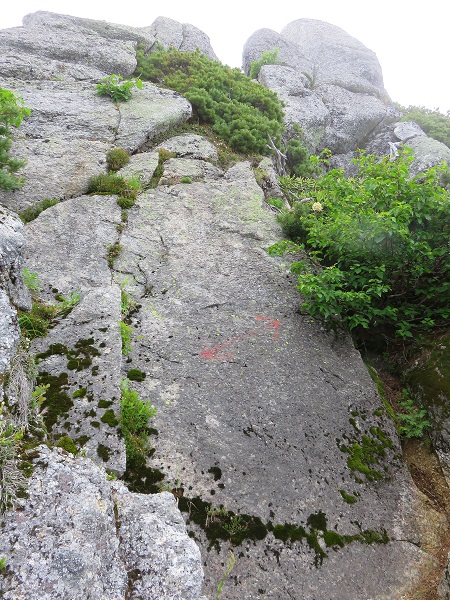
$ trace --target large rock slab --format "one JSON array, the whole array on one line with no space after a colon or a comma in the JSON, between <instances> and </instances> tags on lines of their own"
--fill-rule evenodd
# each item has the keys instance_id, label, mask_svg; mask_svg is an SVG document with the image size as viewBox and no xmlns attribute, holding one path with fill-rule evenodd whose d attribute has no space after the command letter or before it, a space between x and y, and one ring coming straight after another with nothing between
<instances>
[{"instance_id":1,"label":"large rock slab","mask_svg":"<svg viewBox=\"0 0 450 600\"><path fill-rule=\"evenodd\" d=\"M52 19L52 13L40 13L38 19L26 18L23 27L17 27L0 31L0 45L2 58L0 62L0 76L12 77L24 80L36 79L41 80L76 80L99 79L112 73L128 76L132 74L136 66L135 44L132 40L111 39L102 36L92 29L72 24L63 19L61 23Z\"/></svg>"},{"instance_id":2,"label":"large rock slab","mask_svg":"<svg viewBox=\"0 0 450 600\"><path fill-rule=\"evenodd\" d=\"M39 598L50 600L86 600L93 598L100 600L119 600L142 597L150 599L168 598L188 600L200 600L203 575L198 547L187 535L184 523L171 494L165 493L153 496L130 494L122 483L108 481L105 470L97 466L88 459L67 454L61 450L40 447L33 474L28 483L28 498L21 500L21 510L6 516L0 541L0 554L7 556L7 570L3 572L0 587L2 597L8 600L35 600Z\"/></svg>"},{"instance_id":3,"label":"large rock slab","mask_svg":"<svg viewBox=\"0 0 450 600\"><path fill-rule=\"evenodd\" d=\"M376 599L400 597L410 586L426 557L416 546L419 537L413 532L417 496L405 468L399 462L400 451L392 424L384 417L381 402L360 357L346 336L327 333L314 321L297 313L299 301L283 261L270 258L264 249L281 234L272 214L264 209L262 193L248 164L240 162L219 181L160 187L139 197L122 238L124 252L114 267L127 281L142 305L133 322L139 328L127 368L136 367L146 374L144 381L134 384L142 397L149 397L158 410L154 422L159 433L150 464L166 473L168 485L185 491L180 503L187 511L191 529L201 543L209 595L214 595L229 553L226 545L211 537L206 521L200 528L198 512L201 501L205 503L205 520L214 519L213 509L231 511L242 516L238 526L257 518L262 527L257 537L238 543L232 584L226 587L227 598L260 597L330 599L330 581L335 598L352 599L356 596ZM371 529L388 543L368 545L355 541L342 549L333 544L327 549L319 531L318 543L327 555L321 567L316 551L304 543L275 539L273 527L291 524L313 532L319 517L321 529L352 536ZM365 444L378 448L369 478L352 466L351 457Z\"/></svg>"}]
</instances>

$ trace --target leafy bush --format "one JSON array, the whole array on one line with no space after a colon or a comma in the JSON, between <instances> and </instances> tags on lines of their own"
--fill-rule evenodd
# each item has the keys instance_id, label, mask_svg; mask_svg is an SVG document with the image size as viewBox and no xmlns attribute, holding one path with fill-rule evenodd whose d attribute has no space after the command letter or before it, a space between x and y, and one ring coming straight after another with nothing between
<instances>
[{"instance_id":1,"label":"leafy bush","mask_svg":"<svg viewBox=\"0 0 450 600\"><path fill-rule=\"evenodd\" d=\"M23 178L17 176L16 174L20 168L24 166L25 160L15 159L10 157L9 152L12 144L11 135L11 127L19 127L25 116L30 116L30 110L24 106L23 101L11 91L0 88L0 189L9 191L20 188L24 183Z\"/></svg>"},{"instance_id":2,"label":"leafy bush","mask_svg":"<svg viewBox=\"0 0 450 600\"><path fill-rule=\"evenodd\" d=\"M395 161L363 154L355 161L359 170L357 177L345 178L343 170L335 169L316 179L285 178L280 182L293 207L279 216L286 234L310 253L311 260L294 263L292 268L298 275L298 289L307 298L302 307L312 315L331 321L342 320L358 337L363 329L378 330L388 337L412 338L414 333L449 324L450 311L450 194L438 185L440 169L436 167L414 178L408 173L413 154L407 150ZM276 253L285 249L276 244L269 251Z\"/></svg>"},{"instance_id":3,"label":"leafy bush","mask_svg":"<svg viewBox=\"0 0 450 600\"><path fill-rule=\"evenodd\" d=\"M282 104L275 93L256 83L236 69L232 69L208 58L199 52L183 52L170 48L168 50L160 49L146 56L141 48L137 53L138 65L136 71L142 78L175 90L184 95L191 103L194 109L196 118L203 122L211 123L213 130L218 134L233 148L241 152L267 154L269 150L266 146L269 134L279 144L283 127L283 115Z\"/></svg>"},{"instance_id":4,"label":"leafy bush","mask_svg":"<svg viewBox=\"0 0 450 600\"><path fill-rule=\"evenodd\" d=\"M433 110L418 106L410 106L406 108L405 107L397 106L404 114L401 121L415 121L423 130L428 135L450 147L450 111L447 111L447 115L442 114L438 109Z\"/></svg>"},{"instance_id":5,"label":"leafy bush","mask_svg":"<svg viewBox=\"0 0 450 600\"><path fill-rule=\"evenodd\" d=\"M125 102L130 100L132 96L132 88L136 86L138 89L142 89L142 81L138 78L124 81L122 76L114 74L110 75L110 76L103 78L101 82L96 85L97 92L100 96L105 95L110 96L114 102Z\"/></svg>"},{"instance_id":6,"label":"leafy bush","mask_svg":"<svg viewBox=\"0 0 450 600\"><path fill-rule=\"evenodd\" d=\"M249 75L251 79L258 79L259 73L263 65L271 65L280 64L278 60L278 56L279 48L277 47L272 50L268 50L263 52L260 60L251 62L251 65Z\"/></svg>"},{"instance_id":7,"label":"leafy bush","mask_svg":"<svg viewBox=\"0 0 450 600\"><path fill-rule=\"evenodd\" d=\"M149 420L156 414L156 410L151 404L149 400L145 402L140 400L137 392L129 388L129 379L122 379L121 386L121 409L119 421L121 430L125 441L127 461L127 468L130 461L136 465L145 464L145 458L149 449Z\"/></svg>"},{"instance_id":8,"label":"leafy bush","mask_svg":"<svg viewBox=\"0 0 450 600\"><path fill-rule=\"evenodd\" d=\"M407 389L402 389L402 397L398 404L402 412L396 414L398 422L402 423L397 426L397 430L400 436L408 438L421 438L424 436L425 430L429 428L431 424L427 417L428 417L427 411L423 406L417 407Z\"/></svg>"},{"instance_id":9,"label":"leafy bush","mask_svg":"<svg viewBox=\"0 0 450 600\"><path fill-rule=\"evenodd\" d=\"M130 157L127 151L121 148L113 148L107 152L106 157L107 164L110 171L117 171L129 163Z\"/></svg>"}]
</instances>

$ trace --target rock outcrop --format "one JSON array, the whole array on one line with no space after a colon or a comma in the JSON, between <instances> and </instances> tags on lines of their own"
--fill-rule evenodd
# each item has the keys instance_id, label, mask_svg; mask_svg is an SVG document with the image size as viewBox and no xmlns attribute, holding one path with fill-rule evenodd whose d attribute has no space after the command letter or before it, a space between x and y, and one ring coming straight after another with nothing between
<instances>
[{"instance_id":1,"label":"rock outcrop","mask_svg":"<svg viewBox=\"0 0 450 600\"><path fill-rule=\"evenodd\" d=\"M374 53L338 27L319 21L308 19L299 19L286 26L280 33L265 29L255 32L247 41L244 47L243 58L245 73L249 73L252 62L260 58L263 51L278 48L278 65L266 65L261 68L259 82L277 92L286 104L285 122L290 126L297 124L301 125L310 152L318 152L327 147L335 154L345 154L363 146L374 130L382 124L391 122L399 116L384 88L381 68Z\"/></svg>"},{"instance_id":2,"label":"rock outcrop","mask_svg":"<svg viewBox=\"0 0 450 600\"><path fill-rule=\"evenodd\" d=\"M269 256L265 249L282 234L248 161L221 169L215 145L198 135L169 136L157 146L152 139L190 117L191 107L183 97L149 84L119 107L97 96L92 78L111 73L113 63L126 74L137 41L151 46L152 40L186 50L207 37L193 27L160 18L149 28L131 28L46 13L27 16L24 27L0 35L6 58L0 60L1 85L18 91L33 113L17 134L14 147L18 155L28 159L23 190L1 194L0 202L16 211L47 196L61 200L26 226L25 266L42 280L41 299L53 303L56 297L79 293L79 302L66 317L57 318L47 336L34 340L39 382L49 385L44 416L52 445L69 435L85 458L41 446L36 453L27 499L5 518L0 547L8 562L2 588L3 598L164 598L199 600L202 593L215 597L232 546L237 562L223 592L227 598L395 599L406 595L431 557L420 548L421 534L416 522L422 502L402 461L394 428L361 359L349 337L324 330L319 323L298 313L299 300L286 261ZM280 34L286 65L262 67L261 80L282 82L293 124L303 110L301 97L317 107L309 140L316 149L325 142L344 154L394 114L383 88L379 65L369 50L333 26L325 27L329 45L318 46L315 37L325 26L302 20ZM122 476L126 467L124 440L118 428L121 377L134 379L129 385L158 409L150 430L153 447L144 470L124 475L132 493L105 472ZM127 212L121 212L113 195L85 195L88 175L105 171L106 150L121 145L134 155L121 173L141 176L146 188ZM124 294L134 302L128 321L130 350L120 333ZM12 58L19 47L39 75L30 77ZM190 533L199 545L206 577L203 592L199 550L187 535L174 497L185 514ZM21 247L20 226L10 210L4 209L6 227L17 227L17 253ZM80 35L91 47L85 58L71 51ZM336 62L315 74L313 53ZM350 53L357 54L358 72L348 75ZM67 76L61 82L52 75L60 62ZM257 33L246 54L253 61L252 47L260 47ZM162 165L160 149L175 154ZM49 37L62 31L57 50ZM11 270L2 289L10 290ZM7 358L14 351L15 339L6 350ZM107 54L100 62L96 44Z\"/></svg>"}]
</instances>

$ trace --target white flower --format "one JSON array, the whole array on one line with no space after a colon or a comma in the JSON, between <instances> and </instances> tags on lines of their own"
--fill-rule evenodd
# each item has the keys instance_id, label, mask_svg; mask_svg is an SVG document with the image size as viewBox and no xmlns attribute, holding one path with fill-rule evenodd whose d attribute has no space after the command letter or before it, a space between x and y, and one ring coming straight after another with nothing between
<instances>
[{"instance_id":1,"label":"white flower","mask_svg":"<svg viewBox=\"0 0 450 600\"><path fill-rule=\"evenodd\" d=\"M311 207L314 212L322 212L323 210L323 205L319 202L314 202Z\"/></svg>"}]
</instances>

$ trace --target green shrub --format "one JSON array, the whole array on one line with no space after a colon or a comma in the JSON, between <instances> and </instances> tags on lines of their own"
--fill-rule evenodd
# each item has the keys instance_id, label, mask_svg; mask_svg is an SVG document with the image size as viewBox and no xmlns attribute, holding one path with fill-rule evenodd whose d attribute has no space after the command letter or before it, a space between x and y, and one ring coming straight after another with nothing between
<instances>
[{"instance_id":1,"label":"green shrub","mask_svg":"<svg viewBox=\"0 0 450 600\"><path fill-rule=\"evenodd\" d=\"M126 356L132 349L131 342L131 335L133 330L131 326L127 325L124 321L119 321L120 330L122 342L122 354Z\"/></svg>"},{"instance_id":2,"label":"green shrub","mask_svg":"<svg viewBox=\"0 0 450 600\"><path fill-rule=\"evenodd\" d=\"M420 126L426 134L450 147L450 111L447 111L447 115L442 114L438 109L433 110L418 106L410 106L406 108L399 106L398 107L404 114L401 121L414 121Z\"/></svg>"},{"instance_id":3,"label":"green shrub","mask_svg":"<svg viewBox=\"0 0 450 600\"><path fill-rule=\"evenodd\" d=\"M25 209L19 213L19 216L24 223L28 223L34 220L45 210L59 203L59 199L43 199L43 200Z\"/></svg>"},{"instance_id":4,"label":"green shrub","mask_svg":"<svg viewBox=\"0 0 450 600\"><path fill-rule=\"evenodd\" d=\"M101 82L96 85L97 92L100 96L105 95L109 96L114 102L125 102L130 100L132 96L132 88L136 86L138 89L142 89L142 81L138 78L124 81L122 76L114 74L110 75L110 76L103 78Z\"/></svg>"},{"instance_id":5,"label":"green shrub","mask_svg":"<svg viewBox=\"0 0 450 600\"><path fill-rule=\"evenodd\" d=\"M25 161L19 159L11 158L9 154L12 144L12 134L11 127L19 127L25 117L30 115L30 110L24 106L23 101L13 92L0 87L0 189L8 191L18 189L24 185L24 179L16 175L19 169L25 165Z\"/></svg>"},{"instance_id":6,"label":"green shrub","mask_svg":"<svg viewBox=\"0 0 450 600\"><path fill-rule=\"evenodd\" d=\"M447 324L450 316L450 254L447 246L450 235L450 194L438 185L440 169L434 168L412 179L408 173L413 154L406 150L396 161L363 154L356 162L359 171L356 177L346 178L342 170L334 169L316 180L285 178L280 182L293 207L279 216L285 233L310 253L311 260L294 263L293 269L298 275L298 289L307 298L302 307L312 315L334 322L341 319L358 337L364 328L383 333L389 341L394 336L400 339L412 338L414 334ZM269 251L276 252L280 245L276 245Z\"/></svg>"},{"instance_id":7,"label":"green shrub","mask_svg":"<svg viewBox=\"0 0 450 600\"><path fill-rule=\"evenodd\" d=\"M67 436L63 436L58 440L57 447L59 447L63 449L67 452L73 454L77 454L77 448L75 443L71 438Z\"/></svg>"},{"instance_id":8,"label":"green shrub","mask_svg":"<svg viewBox=\"0 0 450 600\"><path fill-rule=\"evenodd\" d=\"M127 469L130 462L140 464L144 464L149 448L149 421L156 413L156 409L152 407L150 401L145 402L140 400L137 392L129 388L129 383L128 379L123 379L121 383L121 409L119 421L121 430L125 441L127 461Z\"/></svg>"},{"instance_id":9,"label":"green shrub","mask_svg":"<svg viewBox=\"0 0 450 600\"><path fill-rule=\"evenodd\" d=\"M186 177L181 178L180 183L183 183L188 184L192 183L192 179L190 177L186 176Z\"/></svg>"},{"instance_id":10,"label":"green shrub","mask_svg":"<svg viewBox=\"0 0 450 600\"><path fill-rule=\"evenodd\" d=\"M218 134L233 148L242 152L268 154L267 143L269 134L276 143L280 143L283 126L283 106L276 93L252 81L237 69L232 69L208 58L199 52L183 52L170 48L168 50L160 49L146 56L141 48L137 53L138 65L136 71L142 78L177 91L182 94L191 102L195 113L194 117L202 122L211 123L213 130Z\"/></svg>"},{"instance_id":11,"label":"green shrub","mask_svg":"<svg viewBox=\"0 0 450 600\"><path fill-rule=\"evenodd\" d=\"M425 430L429 428L431 424L428 418L427 410L422 406L418 407L409 393L407 389L403 389L401 399L398 403L399 409L402 411L396 414L399 423L397 427L397 430L400 436L408 438L421 438L424 436Z\"/></svg>"},{"instance_id":12,"label":"green shrub","mask_svg":"<svg viewBox=\"0 0 450 600\"><path fill-rule=\"evenodd\" d=\"M286 145L287 166L291 175L298 177L311 177L319 172L317 166L310 162L310 155L308 150L304 143L304 139L302 131L300 127L298 125L294 126L295 136L288 141Z\"/></svg>"},{"instance_id":13,"label":"green shrub","mask_svg":"<svg viewBox=\"0 0 450 600\"><path fill-rule=\"evenodd\" d=\"M252 62L251 65L249 75L251 79L258 79L259 73L263 65L272 65L281 64L278 60L278 55L279 49L278 47L272 50L268 50L263 52L260 60Z\"/></svg>"},{"instance_id":14,"label":"green shrub","mask_svg":"<svg viewBox=\"0 0 450 600\"><path fill-rule=\"evenodd\" d=\"M110 171L117 171L129 163L130 157L127 151L121 148L113 148L107 152L106 157L107 164Z\"/></svg>"},{"instance_id":15,"label":"green shrub","mask_svg":"<svg viewBox=\"0 0 450 600\"><path fill-rule=\"evenodd\" d=\"M116 202L123 208L127 208L122 204L127 204L126 200L132 201L132 203L128 202L130 208L133 204L138 194L143 188L142 182L138 177L134 177L127 179L115 173L104 173L91 177L88 182L88 193L95 194L118 194L121 200Z\"/></svg>"}]
</instances>

